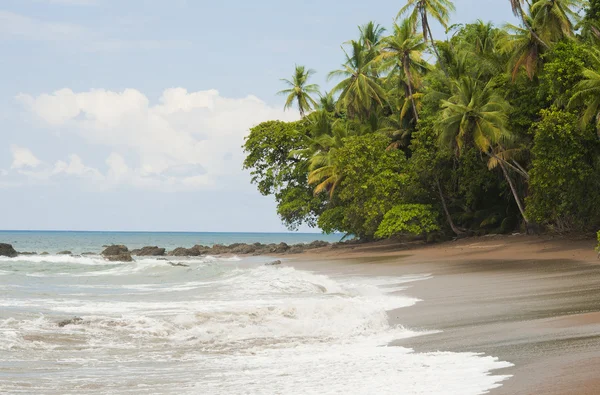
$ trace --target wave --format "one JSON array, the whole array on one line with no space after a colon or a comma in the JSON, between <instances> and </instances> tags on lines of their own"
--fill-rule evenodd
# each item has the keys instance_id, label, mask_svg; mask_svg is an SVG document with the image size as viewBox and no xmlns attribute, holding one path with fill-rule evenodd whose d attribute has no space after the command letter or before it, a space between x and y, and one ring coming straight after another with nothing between
<instances>
[{"instance_id":1,"label":"wave","mask_svg":"<svg viewBox=\"0 0 600 395\"><path fill-rule=\"evenodd\" d=\"M400 387L402 393L479 394L496 386L508 376L489 375L490 370L511 366L494 358L469 353L415 353L408 348L387 346L395 339L426 335L435 331L417 331L389 323L388 310L415 305L419 300L401 293L413 281L426 281L430 274L395 277L329 276L286 267L248 266L244 262L207 259L186 260L190 268L174 268L157 259L145 258L133 263L111 265L95 270L91 265L81 266L83 274L100 273L98 277L79 279L48 278L39 281L54 282L64 288L52 288L54 293L19 293L0 300L3 311L14 312L11 318L0 320L0 358L15 366L35 366L42 378L27 389L33 392L76 393L83 383L98 385L97 391L117 393L130 391L131 377L138 377L143 370L148 391L139 389L141 393L206 393L225 394L248 393L397 393ZM61 370L60 385L54 387L54 381L43 372L54 372L57 360L70 368ZM17 380L0 382L0 391L18 391ZM57 322L77 315L80 319L62 327ZM45 311L32 318L31 311ZM89 369L101 363L102 369Z\"/></svg>"}]
</instances>

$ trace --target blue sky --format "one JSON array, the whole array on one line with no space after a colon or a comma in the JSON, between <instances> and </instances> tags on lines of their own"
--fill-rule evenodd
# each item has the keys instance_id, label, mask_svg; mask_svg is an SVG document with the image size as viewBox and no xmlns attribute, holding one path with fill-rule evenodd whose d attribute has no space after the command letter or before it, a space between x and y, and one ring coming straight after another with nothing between
<instances>
[{"instance_id":1,"label":"blue sky","mask_svg":"<svg viewBox=\"0 0 600 395\"><path fill-rule=\"evenodd\" d=\"M283 87L278 78L288 78L296 62L317 70L315 82L327 89L326 73L338 67L342 60L341 43L357 36L357 25L373 20L389 27L404 1L365 2L356 0L295 2L279 0L257 1L147 0L3 0L0 4L0 67L3 77L0 89L0 206L2 210L1 229L241 231L282 231L272 198L261 196L249 182L249 175L241 170L242 153L240 147L249 127L267 119L295 120L296 113L282 111L283 99L275 93ZM513 20L507 0L457 0L453 23L469 22L479 18L499 23ZM434 28L434 35L443 36L441 28Z\"/></svg>"}]
</instances>

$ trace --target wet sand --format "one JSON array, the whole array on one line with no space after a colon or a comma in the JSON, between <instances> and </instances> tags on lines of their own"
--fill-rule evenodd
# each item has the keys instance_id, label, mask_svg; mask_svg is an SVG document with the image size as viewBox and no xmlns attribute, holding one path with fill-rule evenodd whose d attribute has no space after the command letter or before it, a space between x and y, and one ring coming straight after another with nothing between
<instances>
[{"instance_id":1,"label":"wet sand","mask_svg":"<svg viewBox=\"0 0 600 395\"><path fill-rule=\"evenodd\" d=\"M289 263L305 268L333 273L338 272L375 275L433 274L431 279L413 283L404 293L424 300L414 306L390 312L391 319L409 328L427 330L438 329L440 333L398 341L393 344L412 348L417 352L440 351L461 351L478 352L511 362L516 366L494 373L514 375L490 394L573 394L577 395L600 394L600 283L600 263L593 249L594 241L590 239L566 239L546 237L500 236L469 239L432 246L380 243L318 251L302 255Z\"/></svg>"}]
</instances>

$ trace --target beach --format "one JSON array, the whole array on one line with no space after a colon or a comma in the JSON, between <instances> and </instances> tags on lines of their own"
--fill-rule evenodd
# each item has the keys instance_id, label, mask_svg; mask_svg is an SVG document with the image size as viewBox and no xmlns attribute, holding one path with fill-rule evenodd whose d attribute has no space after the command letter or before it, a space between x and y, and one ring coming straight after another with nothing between
<instances>
[{"instance_id":1,"label":"beach","mask_svg":"<svg viewBox=\"0 0 600 395\"><path fill-rule=\"evenodd\" d=\"M0 392L53 394L146 393L150 394L337 393L468 394L598 394L600 386L596 373L600 367L600 268L592 239L525 235L477 237L436 244L394 241L332 244L317 242L319 235L299 235L290 242L310 242L300 250L278 243L280 235L202 234L53 233L28 234L5 233L5 240L14 241L21 250L43 247L52 253L0 257L0 361ZM151 239L170 251L156 247L162 256L134 256L130 262L112 261L101 255L102 244L112 240L139 248ZM250 255L230 253L233 249L243 251L249 246L236 244L243 239L262 238L273 243ZM226 251L220 255L178 256L170 252L198 252L195 242L211 245L209 252ZM66 248L79 252L72 254L55 253ZM262 253L284 249L286 254Z\"/></svg>"},{"instance_id":2,"label":"beach","mask_svg":"<svg viewBox=\"0 0 600 395\"><path fill-rule=\"evenodd\" d=\"M428 246L386 242L361 245L307 254L290 263L297 267L333 273L338 271L377 276L392 276L429 273L432 278L412 283L406 293L422 300L413 306L390 312L390 319L414 330L436 329L440 332L420 337L396 341L391 344L412 348L417 352L445 351L481 353L497 357L515 365L493 373L513 375L500 387L492 390L491 394L600 394L600 379L597 374L600 368L600 263L593 249L594 240L539 236L516 235L474 238Z\"/></svg>"}]
</instances>

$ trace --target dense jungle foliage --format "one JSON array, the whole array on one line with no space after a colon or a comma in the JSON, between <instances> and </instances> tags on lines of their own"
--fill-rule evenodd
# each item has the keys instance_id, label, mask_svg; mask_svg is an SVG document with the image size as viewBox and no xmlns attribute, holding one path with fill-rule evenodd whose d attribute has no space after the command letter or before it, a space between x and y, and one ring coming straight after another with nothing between
<instances>
[{"instance_id":1,"label":"dense jungle foliage","mask_svg":"<svg viewBox=\"0 0 600 395\"><path fill-rule=\"evenodd\" d=\"M450 17L455 8L450 0L409 0L397 15L396 23L388 30L371 21L359 28L359 38L343 44L343 64L327 76L338 84L328 93L321 93L318 86L309 82L315 71L299 65L281 93L286 96L286 108L297 106L302 120L291 122L269 121L252 128L243 148L247 155L245 165L262 195L275 195L279 217L292 230L304 223L331 232L343 232L368 240L403 234L424 235L431 239L442 236L530 231L585 232L600 229L600 0L535 0L530 4L521 0L505 0L521 23L499 27L480 21L464 25L450 25ZM447 31L447 40L436 40L431 31L430 23L440 23Z\"/></svg>"}]
</instances>

